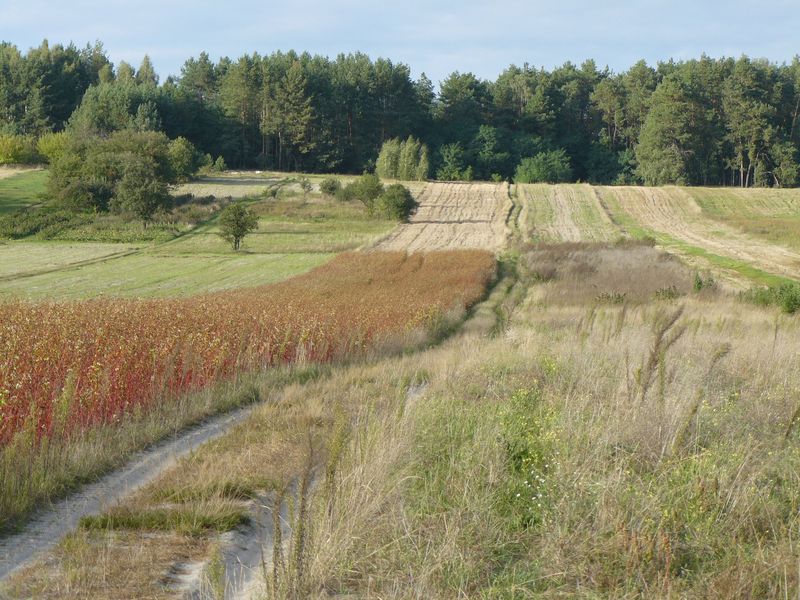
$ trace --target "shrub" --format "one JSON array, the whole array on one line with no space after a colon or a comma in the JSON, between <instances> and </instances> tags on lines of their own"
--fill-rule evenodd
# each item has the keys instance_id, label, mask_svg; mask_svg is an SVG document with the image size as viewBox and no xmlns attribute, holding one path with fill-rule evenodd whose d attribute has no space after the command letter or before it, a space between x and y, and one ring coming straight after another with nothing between
<instances>
[{"instance_id":1,"label":"shrub","mask_svg":"<svg viewBox=\"0 0 800 600\"><path fill-rule=\"evenodd\" d=\"M532 157L522 159L515 172L515 182L520 183L558 183L571 181L573 176L568 156L563 149L542 152Z\"/></svg>"},{"instance_id":2,"label":"shrub","mask_svg":"<svg viewBox=\"0 0 800 600\"><path fill-rule=\"evenodd\" d=\"M0 164L30 164L38 162L38 155L36 149L36 144L34 138L30 136L12 135L4 135L0 134Z\"/></svg>"},{"instance_id":3,"label":"shrub","mask_svg":"<svg viewBox=\"0 0 800 600\"><path fill-rule=\"evenodd\" d=\"M306 177L301 177L298 182L300 187L303 192L304 200L307 198L308 193L312 191L313 186L310 180Z\"/></svg>"},{"instance_id":4,"label":"shrub","mask_svg":"<svg viewBox=\"0 0 800 600\"><path fill-rule=\"evenodd\" d=\"M179 137L169 142L168 149L168 159L175 178L175 182L187 182L194 176L201 164L201 157L193 144L183 137Z\"/></svg>"},{"instance_id":5,"label":"shrub","mask_svg":"<svg viewBox=\"0 0 800 600\"><path fill-rule=\"evenodd\" d=\"M214 162L212 166L212 170L216 172L224 172L228 168L226 163L223 157L219 156Z\"/></svg>"},{"instance_id":6,"label":"shrub","mask_svg":"<svg viewBox=\"0 0 800 600\"><path fill-rule=\"evenodd\" d=\"M712 289L716 287L716 282L710 274L704 276L699 273L695 273L695 276L693 284L693 290L698 293L705 289Z\"/></svg>"},{"instance_id":7,"label":"shrub","mask_svg":"<svg viewBox=\"0 0 800 600\"><path fill-rule=\"evenodd\" d=\"M667 287L661 288L655 291L654 295L655 299L660 300L672 300L676 299L682 295L676 286L672 285Z\"/></svg>"},{"instance_id":8,"label":"shrub","mask_svg":"<svg viewBox=\"0 0 800 600\"><path fill-rule=\"evenodd\" d=\"M47 133L41 136L38 140L36 146L38 153L48 164L54 162L64 154L68 141L66 132L59 132L57 133Z\"/></svg>"},{"instance_id":9,"label":"shrub","mask_svg":"<svg viewBox=\"0 0 800 600\"><path fill-rule=\"evenodd\" d=\"M337 196L342 187L340 181L334 178L326 178L321 181L320 186L320 191L324 194L330 196Z\"/></svg>"},{"instance_id":10,"label":"shrub","mask_svg":"<svg viewBox=\"0 0 800 600\"><path fill-rule=\"evenodd\" d=\"M779 306L784 313L789 314L793 314L800 310L800 284L793 282L786 282L778 286L760 287L756 287L741 293L740 298L741 299L759 306Z\"/></svg>"},{"instance_id":11,"label":"shrub","mask_svg":"<svg viewBox=\"0 0 800 600\"><path fill-rule=\"evenodd\" d=\"M359 199L364 205L371 209L374 202L384 191L384 187L377 175L368 173L365 173L357 179L346 186L340 195L342 200Z\"/></svg>"},{"instance_id":12,"label":"shrub","mask_svg":"<svg viewBox=\"0 0 800 600\"><path fill-rule=\"evenodd\" d=\"M373 209L374 213L391 219L406 222L418 205L411 193L406 187L401 184L394 184L387 187L383 193L376 199Z\"/></svg>"}]
</instances>

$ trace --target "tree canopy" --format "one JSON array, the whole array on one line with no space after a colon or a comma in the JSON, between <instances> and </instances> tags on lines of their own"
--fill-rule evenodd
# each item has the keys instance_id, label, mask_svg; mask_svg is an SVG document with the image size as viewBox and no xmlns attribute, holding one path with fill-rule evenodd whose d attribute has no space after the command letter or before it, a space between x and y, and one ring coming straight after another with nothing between
<instances>
[{"instance_id":1,"label":"tree canopy","mask_svg":"<svg viewBox=\"0 0 800 600\"><path fill-rule=\"evenodd\" d=\"M469 73L454 72L441 82L438 91L424 73L415 81L407 65L352 52L331 58L292 51L211 60L206 52L187 59L178 77L159 78L149 57L144 56L137 70L130 64L111 65L101 44L81 48L45 43L24 53L11 43L0 44L0 131L1 161L29 160L39 136L64 130L103 138L122 129L163 132L171 139L181 138L231 167L355 173L378 169L410 175L414 148L406 145L406 156L396 145L411 138L419 145L416 179L431 173L446 179L512 179L523 160L563 149L575 180L603 183L671 183L750 186L792 186L800 183L800 58L784 65L745 57L662 62L653 66L640 61L618 74L589 60L548 70L512 65L491 82ZM380 158L382 147L390 153Z\"/></svg>"}]
</instances>

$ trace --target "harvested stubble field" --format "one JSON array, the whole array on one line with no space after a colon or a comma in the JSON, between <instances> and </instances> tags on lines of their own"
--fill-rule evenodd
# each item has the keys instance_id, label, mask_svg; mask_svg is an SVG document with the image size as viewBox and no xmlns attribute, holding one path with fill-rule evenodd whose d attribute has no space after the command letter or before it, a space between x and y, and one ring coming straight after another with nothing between
<instances>
[{"instance_id":1,"label":"harvested stubble field","mask_svg":"<svg viewBox=\"0 0 800 600\"><path fill-rule=\"evenodd\" d=\"M614 218L623 225L627 222L649 234L666 247L685 255L706 254L721 258L716 262L731 261L734 266L739 265L770 275L800 280L800 252L766 241L762 238L747 234L735 227L709 217L686 189L674 187L656 188L626 187L604 187L597 190ZM747 193L742 196L741 207L744 212L758 198Z\"/></svg>"},{"instance_id":2,"label":"harvested stubble field","mask_svg":"<svg viewBox=\"0 0 800 600\"><path fill-rule=\"evenodd\" d=\"M477 183L428 183L417 196L419 207L408 223L398 227L375 246L376 250L405 250L411 252L452 249L481 249L497 251L505 247L510 231L507 222L512 206L507 184Z\"/></svg>"},{"instance_id":3,"label":"harvested stubble field","mask_svg":"<svg viewBox=\"0 0 800 600\"><path fill-rule=\"evenodd\" d=\"M621 235L619 227L614 224L601 205L594 187L587 184L564 185L523 184L515 186L522 207L520 228L526 239L541 242L613 241Z\"/></svg>"},{"instance_id":4,"label":"harvested stubble field","mask_svg":"<svg viewBox=\"0 0 800 600\"><path fill-rule=\"evenodd\" d=\"M421 333L446 323L452 311L459 314L481 297L494 272L494 258L487 252L465 251L410 255L403 253L344 254L308 273L278 284L180 299L148 300L99 299L80 302L0 302L0 439L2 443L0 525L6 525L42 499L41 481L32 481L25 467L41 440L51 438L65 444L96 426L122 423L168 401L243 373L290 363L327 362L344 357L353 358L418 340ZM44 473L44 480L59 474Z\"/></svg>"}]
</instances>

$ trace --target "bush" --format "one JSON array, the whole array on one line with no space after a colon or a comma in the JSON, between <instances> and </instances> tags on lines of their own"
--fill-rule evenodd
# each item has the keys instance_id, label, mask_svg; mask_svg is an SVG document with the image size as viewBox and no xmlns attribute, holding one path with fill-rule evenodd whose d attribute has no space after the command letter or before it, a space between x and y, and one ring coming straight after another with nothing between
<instances>
[{"instance_id":1,"label":"bush","mask_svg":"<svg viewBox=\"0 0 800 600\"><path fill-rule=\"evenodd\" d=\"M760 287L756 287L741 293L740 298L741 299L759 306L779 306L784 313L789 314L793 314L800 310L800 284L792 282L787 282L778 286Z\"/></svg>"},{"instance_id":2,"label":"bush","mask_svg":"<svg viewBox=\"0 0 800 600\"><path fill-rule=\"evenodd\" d=\"M542 152L532 157L522 159L515 172L515 183L559 183L571 181L573 176L568 156L563 149Z\"/></svg>"},{"instance_id":3,"label":"bush","mask_svg":"<svg viewBox=\"0 0 800 600\"><path fill-rule=\"evenodd\" d=\"M340 191L342 187L340 181L334 178L326 178L321 181L320 186L320 191L324 194L330 196L336 196Z\"/></svg>"},{"instance_id":4,"label":"bush","mask_svg":"<svg viewBox=\"0 0 800 600\"><path fill-rule=\"evenodd\" d=\"M48 209L44 210L34 210L20 211L0 218L0 238L18 239L35 235L42 239L51 239L63 231L86 224L92 220L91 215L59 209Z\"/></svg>"},{"instance_id":5,"label":"bush","mask_svg":"<svg viewBox=\"0 0 800 600\"><path fill-rule=\"evenodd\" d=\"M227 165L223 157L219 156L214 162L211 169L216 172L223 172L227 170Z\"/></svg>"},{"instance_id":6,"label":"bush","mask_svg":"<svg viewBox=\"0 0 800 600\"><path fill-rule=\"evenodd\" d=\"M36 149L36 143L33 137L29 136L13 135L4 135L0 134L0 164L32 164L38 162L39 158Z\"/></svg>"},{"instance_id":7,"label":"bush","mask_svg":"<svg viewBox=\"0 0 800 600\"><path fill-rule=\"evenodd\" d=\"M66 149L68 142L67 134L64 132L48 133L41 136L38 140L36 146L38 154L49 164L55 162L59 157L63 155Z\"/></svg>"},{"instance_id":8,"label":"bush","mask_svg":"<svg viewBox=\"0 0 800 600\"><path fill-rule=\"evenodd\" d=\"M699 273L695 273L695 276L693 284L693 290L698 293L705 289L714 289L716 286L716 282L710 274L704 276Z\"/></svg>"},{"instance_id":9,"label":"bush","mask_svg":"<svg viewBox=\"0 0 800 600\"><path fill-rule=\"evenodd\" d=\"M383 193L374 201L373 213L391 219L406 222L418 205L411 193L406 187L401 184L394 184L387 187Z\"/></svg>"},{"instance_id":10,"label":"bush","mask_svg":"<svg viewBox=\"0 0 800 600\"><path fill-rule=\"evenodd\" d=\"M168 156L170 165L176 182L187 182L194 176L201 164L201 157L193 144L183 137L179 137L170 141L168 147Z\"/></svg>"},{"instance_id":11,"label":"bush","mask_svg":"<svg viewBox=\"0 0 800 600\"><path fill-rule=\"evenodd\" d=\"M369 208L371 208L376 199L384 192L384 187L379 177L375 174L365 173L357 179L346 186L340 198L344 200L358 199Z\"/></svg>"}]
</instances>

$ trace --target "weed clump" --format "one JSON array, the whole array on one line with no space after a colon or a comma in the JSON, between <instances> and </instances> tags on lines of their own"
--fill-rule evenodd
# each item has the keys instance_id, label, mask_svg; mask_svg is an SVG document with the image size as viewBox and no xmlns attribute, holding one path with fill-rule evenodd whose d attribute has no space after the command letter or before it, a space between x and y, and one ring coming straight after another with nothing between
<instances>
[{"instance_id":1,"label":"weed clump","mask_svg":"<svg viewBox=\"0 0 800 600\"><path fill-rule=\"evenodd\" d=\"M751 303L761 307L774 306L778 306L785 314L795 314L800 308L800 284L793 282L786 282L777 286L761 287L755 287L739 294L742 301Z\"/></svg>"}]
</instances>

